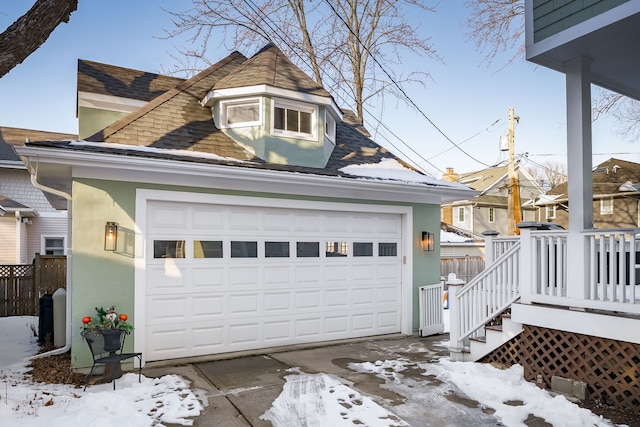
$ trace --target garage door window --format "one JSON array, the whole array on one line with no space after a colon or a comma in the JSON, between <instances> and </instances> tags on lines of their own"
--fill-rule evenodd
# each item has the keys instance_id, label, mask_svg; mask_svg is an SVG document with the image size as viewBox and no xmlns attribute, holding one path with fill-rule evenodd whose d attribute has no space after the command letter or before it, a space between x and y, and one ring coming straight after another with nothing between
<instances>
[{"instance_id":1,"label":"garage door window","mask_svg":"<svg viewBox=\"0 0 640 427\"><path fill-rule=\"evenodd\" d=\"M353 245L353 257L373 256L373 243L369 242L354 242Z\"/></svg>"},{"instance_id":2,"label":"garage door window","mask_svg":"<svg viewBox=\"0 0 640 427\"><path fill-rule=\"evenodd\" d=\"M195 240L194 243L194 258L223 258L223 241L205 241Z\"/></svg>"},{"instance_id":3,"label":"garage door window","mask_svg":"<svg viewBox=\"0 0 640 427\"><path fill-rule=\"evenodd\" d=\"M297 242L297 257L319 257L319 242Z\"/></svg>"},{"instance_id":4,"label":"garage door window","mask_svg":"<svg viewBox=\"0 0 640 427\"><path fill-rule=\"evenodd\" d=\"M397 256L397 243L379 243L378 247L379 245L378 255L382 257L389 256L393 257Z\"/></svg>"},{"instance_id":5,"label":"garage door window","mask_svg":"<svg viewBox=\"0 0 640 427\"><path fill-rule=\"evenodd\" d=\"M346 257L348 253L348 242L327 242L326 257Z\"/></svg>"},{"instance_id":6,"label":"garage door window","mask_svg":"<svg viewBox=\"0 0 640 427\"><path fill-rule=\"evenodd\" d=\"M257 241L231 241L231 258L257 258Z\"/></svg>"},{"instance_id":7,"label":"garage door window","mask_svg":"<svg viewBox=\"0 0 640 427\"><path fill-rule=\"evenodd\" d=\"M185 258L184 250L185 240L154 240L154 258Z\"/></svg>"},{"instance_id":8,"label":"garage door window","mask_svg":"<svg viewBox=\"0 0 640 427\"><path fill-rule=\"evenodd\" d=\"M265 257L269 258L270 257L276 257L285 258L289 257L289 242L265 242Z\"/></svg>"}]
</instances>

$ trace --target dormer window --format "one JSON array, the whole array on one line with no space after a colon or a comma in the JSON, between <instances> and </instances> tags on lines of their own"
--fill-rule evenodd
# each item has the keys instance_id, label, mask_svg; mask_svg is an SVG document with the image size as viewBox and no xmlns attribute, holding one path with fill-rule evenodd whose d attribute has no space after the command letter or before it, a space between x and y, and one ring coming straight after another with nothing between
<instances>
[{"instance_id":1,"label":"dormer window","mask_svg":"<svg viewBox=\"0 0 640 427\"><path fill-rule=\"evenodd\" d=\"M330 141L335 143L336 133L336 121L325 109L325 134L326 136Z\"/></svg>"},{"instance_id":2,"label":"dormer window","mask_svg":"<svg viewBox=\"0 0 640 427\"><path fill-rule=\"evenodd\" d=\"M317 107L312 105L279 99L273 99L272 120L272 134L301 139L317 140Z\"/></svg>"},{"instance_id":3,"label":"dormer window","mask_svg":"<svg viewBox=\"0 0 640 427\"><path fill-rule=\"evenodd\" d=\"M253 126L257 126L262 124L262 115L261 98L247 98L221 102L221 126L227 128Z\"/></svg>"}]
</instances>

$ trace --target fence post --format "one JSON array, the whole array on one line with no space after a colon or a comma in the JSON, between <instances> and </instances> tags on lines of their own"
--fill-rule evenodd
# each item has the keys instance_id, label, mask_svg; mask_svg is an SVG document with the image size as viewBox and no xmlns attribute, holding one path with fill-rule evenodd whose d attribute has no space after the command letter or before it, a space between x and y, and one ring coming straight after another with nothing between
<instances>
[{"instance_id":1,"label":"fence post","mask_svg":"<svg viewBox=\"0 0 640 427\"><path fill-rule=\"evenodd\" d=\"M495 238L500 234L495 230L485 230L482 234L485 238L485 268L492 264L495 258L495 247L494 249Z\"/></svg>"},{"instance_id":2,"label":"fence post","mask_svg":"<svg viewBox=\"0 0 640 427\"><path fill-rule=\"evenodd\" d=\"M458 298L458 293L466 283L462 280L458 279L455 274L450 274L446 282L448 290L448 297L450 321L450 343L449 345L450 357L452 361L463 361L463 344L460 339L462 328L462 307Z\"/></svg>"}]
</instances>

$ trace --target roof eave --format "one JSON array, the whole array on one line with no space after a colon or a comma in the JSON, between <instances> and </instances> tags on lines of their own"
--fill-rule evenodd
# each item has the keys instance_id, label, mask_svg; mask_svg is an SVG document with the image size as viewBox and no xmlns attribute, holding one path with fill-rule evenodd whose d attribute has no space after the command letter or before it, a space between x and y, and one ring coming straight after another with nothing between
<instances>
[{"instance_id":1,"label":"roof eave","mask_svg":"<svg viewBox=\"0 0 640 427\"><path fill-rule=\"evenodd\" d=\"M71 189L71 181L75 178L88 178L221 189L241 191L258 188L261 192L306 196L341 198L411 203L439 204L443 202L457 200L475 196L477 191L425 184L361 178L359 179L243 167L184 162L176 160L162 160L162 168L158 168L158 160L138 157L129 157L120 155L25 146L16 150L32 173L38 168L40 176L46 179L47 169L55 170L56 176L50 176L48 182L50 186L56 181L57 186ZM60 167L68 169L67 173L61 173ZM295 173L295 180L290 178Z\"/></svg>"}]
</instances>

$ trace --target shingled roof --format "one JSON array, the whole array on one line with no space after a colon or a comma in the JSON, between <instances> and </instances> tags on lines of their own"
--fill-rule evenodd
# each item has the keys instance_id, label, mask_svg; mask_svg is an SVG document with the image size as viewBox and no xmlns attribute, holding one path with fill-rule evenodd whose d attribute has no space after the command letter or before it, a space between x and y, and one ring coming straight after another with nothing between
<instances>
[{"instance_id":1,"label":"shingled roof","mask_svg":"<svg viewBox=\"0 0 640 427\"><path fill-rule=\"evenodd\" d=\"M146 101L150 101L166 92L185 80L184 79L152 73L85 60L78 60L77 88L78 92L88 92Z\"/></svg>"},{"instance_id":2,"label":"shingled roof","mask_svg":"<svg viewBox=\"0 0 640 427\"><path fill-rule=\"evenodd\" d=\"M379 163L384 159L394 159L409 169L416 170L367 137L362 131L362 125L356 120L338 122L336 126L336 142L335 147L325 167L319 168L269 163L259 158L215 127L210 108L202 106L200 102L211 89L230 85L262 83L323 96L331 96L327 92L294 65L274 45L268 45L249 60L237 51L187 80L181 81L174 87L164 92L136 111L127 115L101 131L89 137L86 141L105 144L35 142L31 144L46 147L113 154L117 155L234 166L334 176L355 177L344 173L340 169L350 165ZM86 79L86 65L116 75L128 75L127 80L133 85L132 75L146 75L129 69L122 72L82 60L84 75L78 78ZM113 81L110 76L95 89L103 92ZM187 150L194 153L188 156L174 150ZM161 150L136 149L135 146L155 148ZM128 149L115 143L133 147ZM82 87L89 89L86 81ZM209 154L198 156L197 152ZM99 79L106 77L102 73Z\"/></svg>"},{"instance_id":3,"label":"shingled roof","mask_svg":"<svg viewBox=\"0 0 640 427\"><path fill-rule=\"evenodd\" d=\"M71 134L43 131L9 127L0 127L0 161L20 162L20 160L13 150L12 146L20 145L24 145L26 140L38 141L49 140L53 141L62 140L76 140L78 136Z\"/></svg>"},{"instance_id":4,"label":"shingled roof","mask_svg":"<svg viewBox=\"0 0 640 427\"><path fill-rule=\"evenodd\" d=\"M606 161L596 166L592 172L593 188L594 196L603 195L612 195L632 192L637 193L640 188L640 164L624 160L611 158ZM566 182L549 190L545 195L555 197L551 198L544 198L544 202L553 203L559 200L566 200L568 197L568 184ZM634 190L634 184L636 189Z\"/></svg>"},{"instance_id":5,"label":"shingled roof","mask_svg":"<svg viewBox=\"0 0 640 427\"><path fill-rule=\"evenodd\" d=\"M322 86L313 80L294 64L273 44L268 44L262 49L238 68L235 72L221 79L214 85L212 89L222 89L235 88L258 85L267 85L283 89L327 97L332 96Z\"/></svg>"}]
</instances>

